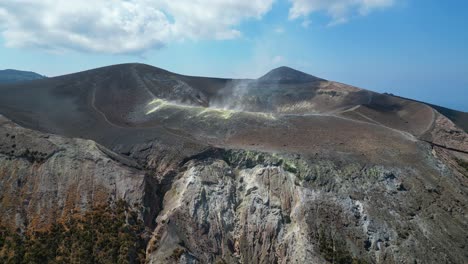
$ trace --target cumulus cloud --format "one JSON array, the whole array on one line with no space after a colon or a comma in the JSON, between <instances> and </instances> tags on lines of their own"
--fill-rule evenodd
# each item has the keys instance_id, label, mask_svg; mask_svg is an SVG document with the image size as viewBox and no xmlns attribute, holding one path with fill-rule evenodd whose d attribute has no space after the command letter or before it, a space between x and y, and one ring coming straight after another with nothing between
<instances>
[{"instance_id":1,"label":"cumulus cloud","mask_svg":"<svg viewBox=\"0 0 468 264\"><path fill-rule=\"evenodd\" d=\"M308 17L311 13L325 11L332 19L331 24L335 24L347 22L350 16L355 15L353 14L365 15L374 10L390 7L394 4L396 0L288 0L293 4L289 11L289 18L292 19L304 18L306 22Z\"/></svg>"},{"instance_id":2,"label":"cumulus cloud","mask_svg":"<svg viewBox=\"0 0 468 264\"><path fill-rule=\"evenodd\" d=\"M242 33L235 28L243 21L249 19L259 19L270 10L274 0L176 0L86 0L74 1L52 0L0 0L0 30L8 47L38 47L56 51L65 50L76 50L111 53L139 53L148 49L161 47L171 42L187 39L230 39L239 37Z\"/></svg>"}]
</instances>

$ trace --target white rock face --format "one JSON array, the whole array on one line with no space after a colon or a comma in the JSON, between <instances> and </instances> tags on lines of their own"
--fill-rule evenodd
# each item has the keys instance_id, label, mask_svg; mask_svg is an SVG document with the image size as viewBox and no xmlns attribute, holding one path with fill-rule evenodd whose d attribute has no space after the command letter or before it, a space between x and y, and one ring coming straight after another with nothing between
<instances>
[{"instance_id":1,"label":"white rock face","mask_svg":"<svg viewBox=\"0 0 468 264\"><path fill-rule=\"evenodd\" d=\"M452 200L467 200L457 192L454 183L464 179L446 172L440 172L446 178L438 181L445 191L427 191L435 175L429 176L412 170L386 168L379 166L361 167L357 164L338 166L328 163L320 163L315 167L294 168L295 173L284 170L290 168L286 160L282 165L273 165L269 162L259 162L249 167L230 164L223 160L211 158L188 162L164 197L163 208L157 219L157 226L147 248L147 260L151 263L326 263L330 262L345 263L360 261L383 263L444 262L462 263L466 255L463 250L465 238L457 234L462 226L468 226L464 214L465 206ZM454 239L443 244L444 232L449 232ZM457 209L446 211L447 202ZM449 255L452 250L459 252Z\"/></svg>"}]
</instances>

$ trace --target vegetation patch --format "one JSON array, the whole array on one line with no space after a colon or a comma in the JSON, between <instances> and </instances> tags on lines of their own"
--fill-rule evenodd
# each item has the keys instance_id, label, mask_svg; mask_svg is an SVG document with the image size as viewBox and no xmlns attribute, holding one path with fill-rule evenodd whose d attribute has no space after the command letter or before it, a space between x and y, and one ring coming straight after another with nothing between
<instances>
[{"instance_id":1,"label":"vegetation patch","mask_svg":"<svg viewBox=\"0 0 468 264\"><path fill-rule=\"evenodd\" d=\"M179 261L182 256L186 251L185 249L181 248L177 247L179 248L176 248L173 252L171 256L175 261Z\"/></svg>"},{"instance_id":2,"label":"vegetation patch","mask_svg":"<svg viewBox=\"0 0 468 264\"><path fill-rule=\"evenodd\" d=\"M143 222L138 219L138 214L130 209L125 201L118 201L115 205L96 207L82 215L71 216L65 223L57 223L47 230L38 232L33 231L25 234L0 226L0 263L13 263L17 264L26 263L114 263L122 264L127 263L145 263L145 228Z\"/></svg>"},{"instance_id":3,"label":"vegetation patch","mask_svg":"<svg viewBox=\"0 0 468 264\"><path fill-rule=\"evenodd\" d=\"M288 155L272 154L259 152L255 151L233 150L228 150L223 153L223 159L229 164L236 167L243 168L252 168L258 165L269 166L277 166L281 167L286 171L296 175L299 179L303 180L308 175L311 173L311 170L306 162L293 156Z\"/></svg>"},{"instance_id":4,"label":"vegetation patch","mask_svg":"<svg viewBox=\"0 0 468 264\"><path fill-rule=\"evenodd\" d=\"M341 239L337 239L333 237L331 233L326 231L323 227L318 234L318 243L320 252L325 260L331 263L344 264L364 264L369 263L366 261L352 256L352 255L346 248L346 243Z\"/></svg>"},{"instance_id":5,"label":"vegetation patch","mask_svg":"<svg viewBox=\"0 0 468 264\"><path fill-rule=\"evenodd\" d=\"M468 162L460 159L455 160L457 161L458 165L464 169L464 175L468 177Z\"/></svg>"}]
</instances>

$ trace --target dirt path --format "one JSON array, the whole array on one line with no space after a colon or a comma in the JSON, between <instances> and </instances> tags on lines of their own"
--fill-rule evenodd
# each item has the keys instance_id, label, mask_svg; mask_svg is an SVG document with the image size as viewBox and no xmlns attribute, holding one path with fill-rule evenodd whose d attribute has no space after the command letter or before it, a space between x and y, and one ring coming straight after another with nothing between
<instances>
[{"instance_id":1,"label":"dirt path","mask_svg":"<svg viewBox=\"0 0 468 264\"><path fill-rule=\"evenodd\" d=\"M132 65L131 68L131 73L134 78L139 86L143 88L149 95L151 98L151 100L156 99L156 97L151 90L149 90L145 82L138 73L136 69L136 65Z\"/></svg>"},{"instance_id":2,"label":"dirt path","mask_svg":"<svg viewBox=\"0 0 468 264\"><path fill-rule=\"evenodd\" d=\"M128 127L125 127L117 125L111 122L103 112L96 107L95 103L97 86L95 83L93 86L91 102L91 106L93 109L94 110L101 115L106 123L113 127L124 129L128 129Z\"/></svg>"},{"instance_id":3,"label":"dirt path","mask_svg":"<svg viewBox=\"0 0 468 264\"><path fill-rule=\"evenodd\" d=\"M431 107L427 106L425 107L429 107L431 110L432 117L432 121L430 123L427 127L420 135L421 136L427 133L435 127L436 119L436 111Z\"/></svg>"},{"instance_id":4,"label":"dirt path","mask_svg":"<svg viewBox=\"0 0 468 264\"><path fill-rule=\"evenodd\" d=\"M126 127L118 125L110 121L105 114L105 113L98 109L95 104L96 92L97 87L95 84L93 87L91 102L91 107L98 113L99 113L107 124L113 127L120 129L130 130L134 128L131 127ZM173 136L184 139L184 140L192 142L197 142L195 139L186 137L175 133L171 131L170 130L170 129L163 126L160 126L160 128L164 129L165 132Z\"/></svg>"},{"instance_id":5,"label":"dirt path","mask_svg":"<svg viewBox=\"0 0 468 264\"><path fill-rule=\"evenodd\" d=\"M359 112L354 112L363 118L374 124L375 124L386 127L385 125L365 115Z\"/></svg>"},{"instance_id":6,"label":"dirt path","mask_svg":"<svg viewBox=\"0 0 468 264\"><path fill-rule=\"evenodd\" d=\"M416 141L418 140L414 135L408 132L404 131L389 127L367 116L361 113L357 112L355 113L370 121L371 123L371 124L380 126L388 129L403 135L405 137L409 139L409 140ZM359 122L363 122L365 121L353 120ZM347 119L349 118L342 117L341 118ZM352 120L354 119L350 119L348 120ZM365 123L367 123L366 121Z\"/></svg>"}]
</instances>

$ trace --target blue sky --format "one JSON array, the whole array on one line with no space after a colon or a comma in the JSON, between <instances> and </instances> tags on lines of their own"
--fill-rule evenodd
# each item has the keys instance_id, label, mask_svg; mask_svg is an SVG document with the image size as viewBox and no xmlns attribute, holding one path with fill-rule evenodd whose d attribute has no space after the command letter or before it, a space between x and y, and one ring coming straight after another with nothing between
<instances>
[{"instance_id":1,"label":"blue sky","mask_svg":"<svg viewBox=\"0 0 468 264\"><path fill-rule=\"evenodd\" d=\"M273 68L286 65L320 77L380 92L388 92L468 112L468 17L468 2L460 0L447 1L431 0L424 1L408 0L260 0L180 1L178 5L162 0L130 0L126 1L90 0L87 6L78 6L72 1L47 0L42 2L30 0L5 0L0 3L0 69L11 68L33 71L50 76L54 76L117 63L132 62L146 63L182 74L206 76L256 78Z\"/></svg>"}]
</instances>

